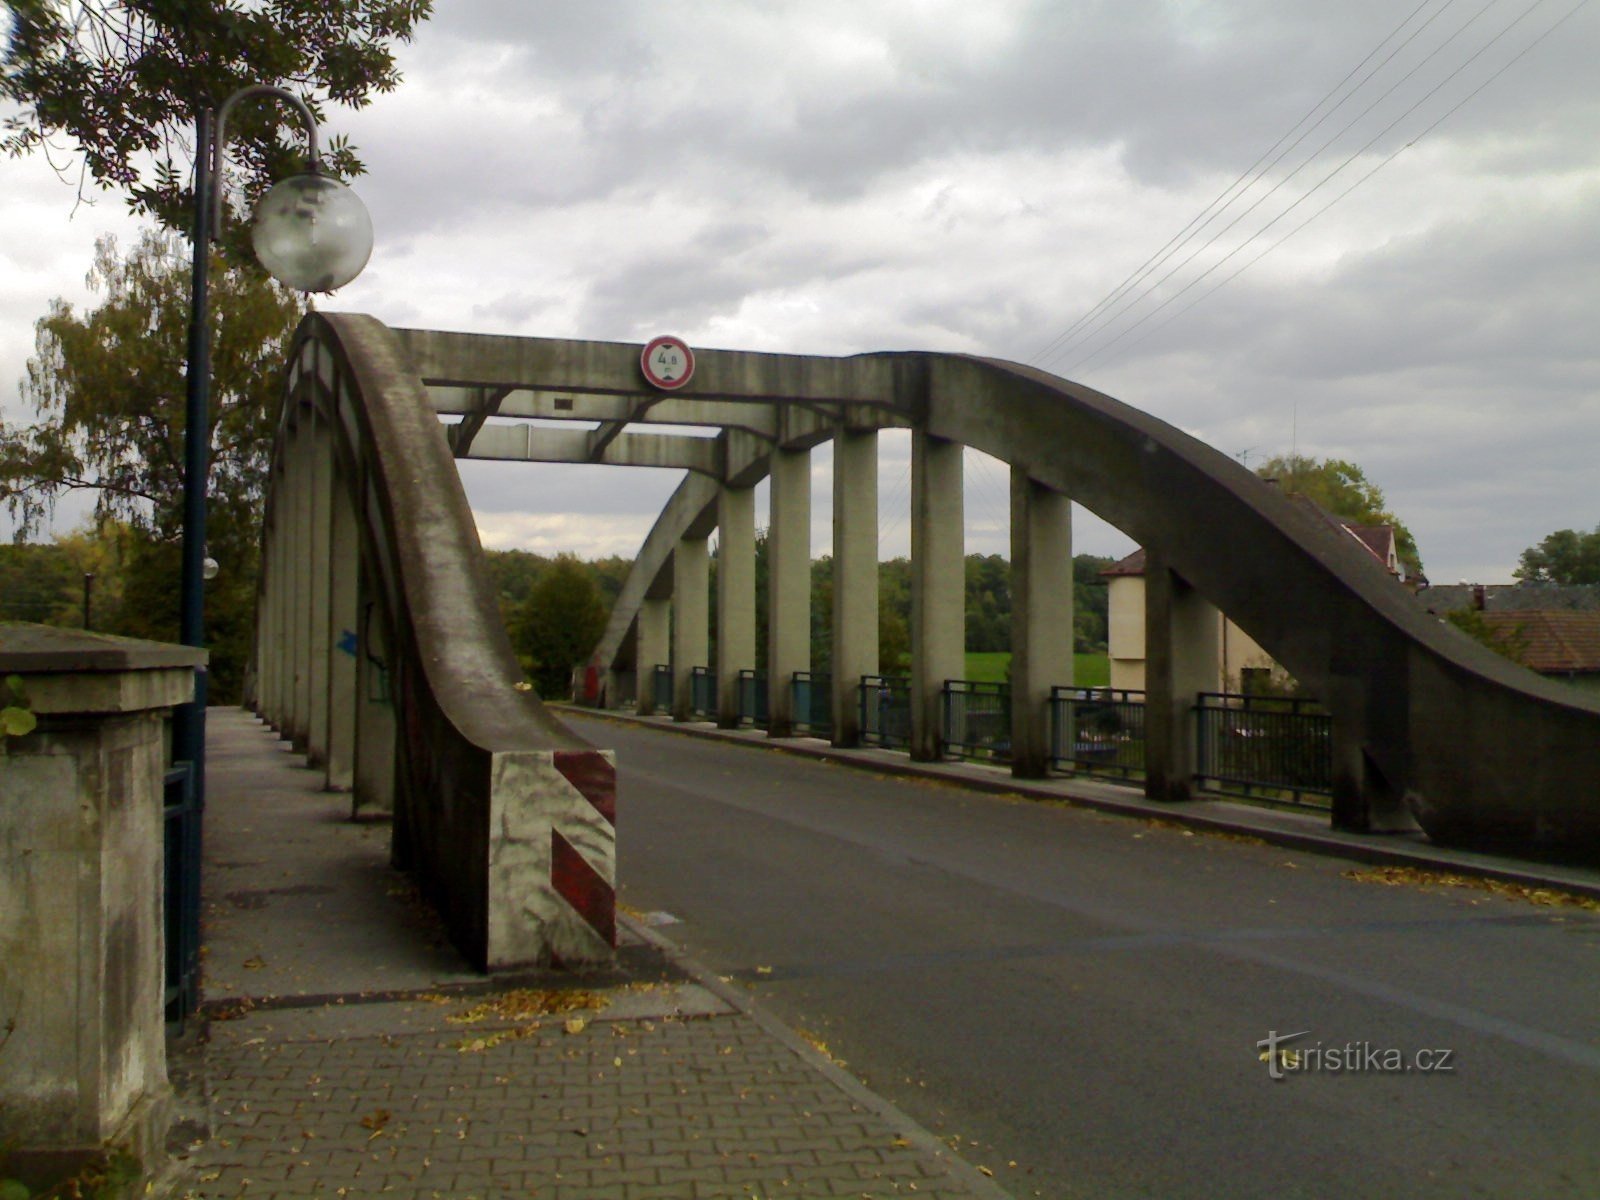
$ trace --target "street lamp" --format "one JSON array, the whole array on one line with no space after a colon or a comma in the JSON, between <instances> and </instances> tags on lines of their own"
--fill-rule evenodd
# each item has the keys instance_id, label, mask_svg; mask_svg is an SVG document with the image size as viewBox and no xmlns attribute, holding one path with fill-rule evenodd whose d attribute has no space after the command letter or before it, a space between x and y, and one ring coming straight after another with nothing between
<instances>
[{"instance_id":1,"label":"street lamp","mask_svg":"<svg viewBox=\"0 0 1600 1200\"><path fill-rule=\"evenodd\" d=\"M294 290L329 292L356 278L370 256L373 240L371 222L361 201L347 187L322 173L315 119L305 102L285 89L257 84L235 92L219 107L213 136L211 112L203 106L197 117L193 243L194 250L187 372L183 555L181 571L180 640L185 645L203 648L203 584L206 577L206 517L209 438L210 339L207 315L209 250L223 216L220 183L225 160L227 118L235 105L246 98L269 97L287 103L303 121L308 143L308 172L279 182L265 196L255 216L252 238L257 257L270 274ZM206 672L197 668L194 700L173 715L173 759L191 764L194 806L203 808Z\"/></svg>"}]
</instances>

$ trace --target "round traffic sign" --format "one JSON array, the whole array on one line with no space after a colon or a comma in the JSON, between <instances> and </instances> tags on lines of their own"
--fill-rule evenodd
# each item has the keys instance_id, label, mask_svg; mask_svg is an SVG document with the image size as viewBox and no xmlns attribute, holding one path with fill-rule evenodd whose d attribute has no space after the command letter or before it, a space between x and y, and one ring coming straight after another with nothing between
<instances>
[{"instance_id":1,"label":"round traffic sign","mask_svg":"<svg viewBox=\"0 0 1600 1200\"><path fill-rule=\"evenodd\" d=\"M647 382L653 387L664 390L673 390L683 387L692 377L695 365L693 352L683 340L674 336L660 336L651 340L645 347L641 356L641 368Z\"/></svg>"}]
</instances>

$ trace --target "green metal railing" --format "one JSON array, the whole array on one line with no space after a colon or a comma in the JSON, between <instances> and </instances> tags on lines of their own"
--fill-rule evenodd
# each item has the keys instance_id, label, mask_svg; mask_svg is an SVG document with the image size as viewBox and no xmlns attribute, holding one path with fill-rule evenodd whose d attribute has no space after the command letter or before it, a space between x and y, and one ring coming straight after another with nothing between
<instances>
[{"instance_id":1,"label":"green metal railing","mask_svg":"<svg viewBox=\"0 0 1600 1200\"><path fill-rule=\"evenodd\" d=\"M1225 693L1200 693L1195 708L1198 744L1196 782L1207 789L1285 805L1324 809L1330 806L1332 789L1332 723L1330 715L1309 699Z\"/></svg>"},{"instance_id":2,"label":"green metal railing","mask_svg":"<svg viewBox=\"0 0 1600 1200\"><path fill-rule=\"evenodd\" d=\"M890 748L908 748L910 743L910 697L909 680L904 677L888 677L877 675L863 675L859 685L859 715L861 744Z\"/></svg>"},{"instance_id":3,"label":"green metal railing","mask_svg":"<svg viewBox=\"0 0 1600 1200\"><path fill-rule=\"evenodd\" d=\"M831 737L833 724L832 717L832 674L797 671L792 674L791 685L793 731L819 737Z\"/></svg>"},{"instance_id":4,"label":"green metal railing","mask_svg":"<svg viewBox=\"0 0 1600 1200\"><path fill-rule=\"evenodd\" d=\"M946 755L995 761L1009 761L1011 756L1011 688L1006 683L957 680L946 680L941 690L941 749Z\"/></svg>"},{"instance_id":5,"label":"green metal railing","mask_svg":"<svg viewBox=\"0 0 1600 1200\"><path fill-rule=\"evenodd\" d=\"M1144 777L1145 693L1141 691L1056 686L1051 689L1051 768L1065 773L1105 775L1127 779Z\"/></svg>"},{"instance_id":6,"label":"green metal railing","mask_svg":"<svg viewBox=\"0 0 1600 1200\"><path fill-rule=\"evenodd\" d=\"M696 666L691 668L691 699L690 704L692 715L713 719L718 715L717 679L712 668L705 666Z\"/></svg>"},{"instance_id":7,"label":"green metal railing","mask_svg":"<svg viewBox=\"0 0 1600 1200\"><path fill-rule=\"evenodd\" d=\"M765 671L741 669L737 679L738 694L738 711L741 725L747 724L757 728L767 729L769 722L767 684L767 675Z\"/></svg>"}]
</instances>

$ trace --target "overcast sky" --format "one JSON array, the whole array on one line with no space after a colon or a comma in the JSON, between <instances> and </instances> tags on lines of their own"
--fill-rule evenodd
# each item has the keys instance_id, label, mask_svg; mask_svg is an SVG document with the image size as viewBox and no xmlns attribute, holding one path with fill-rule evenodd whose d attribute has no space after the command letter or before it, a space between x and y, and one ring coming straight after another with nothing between
<instances>
[{"instance_id":1,"label":"overcast sky","mask_svg":"<svg viewBox=\"0 0 1600 1200\"><path fill-rule=\"evenodd\" d=\"M1520 552L1554 529L1600 524L1600 4L1566 0L1346 0L1106 0L970 0L533 4L520 0L444 0L402 56L404 85L359 113L330 110L327 133L349 132L369 168L357 187L373 213L378 245L367 272L323 307L370 313L393 325L635 341L672 331L696 346L831 354L890 349L970 351L1031 362L1114 395L1253 463L1290 450L1357 461L1413 531L1434 582L1508 580ZM35 320L57 294L80 302L96 235L135 233L116 198L73 213L73 189L33 160L0 163L0 381L11 421ZM479 463L468 468L468 486L486 545L631 555L677 480L671 473ZM968 454L968 549L1004 550L1005 469ZM884 555L906 552L906 440L883 439ZM1128 540L1087 516L1077 522L1077 550L1121 554ZM829 455L817 454L816 549L827 544Z\"/></svg>"}]
</instances>

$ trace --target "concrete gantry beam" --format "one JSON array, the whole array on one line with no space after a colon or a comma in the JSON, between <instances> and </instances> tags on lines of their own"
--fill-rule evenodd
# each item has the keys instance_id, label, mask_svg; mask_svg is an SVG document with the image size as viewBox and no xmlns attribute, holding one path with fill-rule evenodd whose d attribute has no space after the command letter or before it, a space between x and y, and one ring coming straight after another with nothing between
<instances>
[{"instance_id":1,"label":"concrete gantry beam","mask_svg":"<svg viewBox=\"0 0 1600 1200\"><path fill-rule=\"evenodd\" d=\"M1024 470L1011 469L1011 526L1012 668L1011 673L1013 774L1023 778L1043 778L1050 768L1051 688L1074 683L1074 598L1070 499L1030 478Z\"/></svg>"},{"instance_id":2,"label":"concrete gantry beam","mask_svg":"<svg viewBox=\"0 0 1600 1200\"><path fill-rule=\"evenodd\" d=\"M739 428L769 439L776 438L782 409L778 404L746 398L688 399L640 393L636 395L562 393L536 389L489 388L428 387L429 400L436 414L472 417L522 418L595 424L653 424L696 427ZM838 405L817 405L823 410L818 420L836 420ZM463 422L449 427L452 447L457 447ZM482 397L497 396L491 412L484 412Z\"/></svg>"},{"instance_id":3,"label":"concrete gantry beam","mask_svg":"<svg viewBox=\"0 0 1600 1200\"><path fill-rule=\"evenodd\" d=\"M860 743L859 684L861 676L879 672L878 610L878 432L841 429L834 438L833 513L834 530L832 640L833 743L847 748Z\"/></svg>"},{"instance_id":4,"label":"concrete gantry beam","mask_svg":"<svg viewBox=\"0 0 1600 1200\"><path fill-rule=\"evenodd\" d=\"M810 450L778 450L772 456L768 545L768 736L790 737L797 717L793 710L792 678L796 672L810 670L811 508Z\"/></svg>"},{"instance_id":5,"label":"concrete gantry beam","mask_svg":"<svg viewBox=\"0 0 1600 1200\"><path fill-rule=\"evenodd\" d=\"M965 678L965 599L963 446L916 430L912 434L911 511L911 754L914 760L931 761L941 758L941 692L946 680Z\"/></svg>"},{"instance_id":6,"label":"concrete gantry beam","mask_svg":"<svg viewBox=\"0 0 1600 1200\"><path fill-rule=\"evenodd\" d=\"M740 720L739 672L756 668L755 514L754 489L723 486L719 494L719 542L717 584L718 593L716 670L718 693L717 723L724 728L737 728Z\"/></svg>"},{"instance_id":7,"label":"concrete gantry beam","mask_svg":"<svg viewBox=\"0 0 1600 1200\"><path fill-rule=\"evenodd\" d=\"M557 463L599 463L607 465L681 468L720 478L723 471L718 439L687 436L618 433L596 450L592 431L553 429L523 425L493 425L482 428L473 441L470 454L457 456L478 459Z\"/></svg>"}]
</instances>

